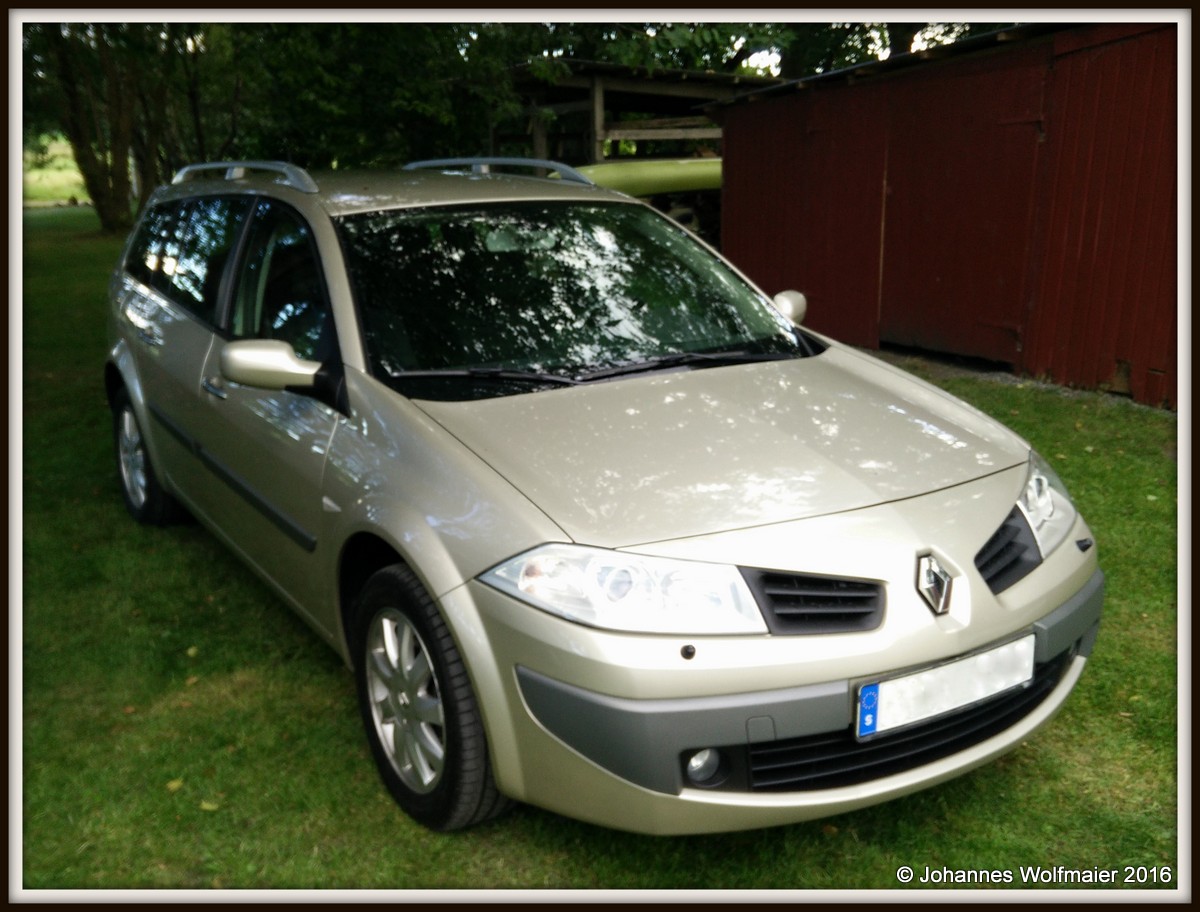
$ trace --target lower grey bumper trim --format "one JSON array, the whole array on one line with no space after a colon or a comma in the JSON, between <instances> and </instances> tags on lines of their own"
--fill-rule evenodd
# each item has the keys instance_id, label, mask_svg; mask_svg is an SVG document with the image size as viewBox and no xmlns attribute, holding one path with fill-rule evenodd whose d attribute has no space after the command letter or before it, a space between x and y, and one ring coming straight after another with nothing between
<instances>
[{"instance_id":1,"label":"lower grey bumper trim","mask_svg":"<svg viewBox=\"0 0 1200 912\"><path fill-rule=\"evenodd\" d=\"M519 687L531 712L551 733L599 765L625 779L655 791L678 795L682 785L678 754L688 748L768 741L843 728L851 714L850 682L844 681L741 695L659 700L636 700L600 695L547 677L523 667L517 667Z\"/></svg>"}]
</instances>

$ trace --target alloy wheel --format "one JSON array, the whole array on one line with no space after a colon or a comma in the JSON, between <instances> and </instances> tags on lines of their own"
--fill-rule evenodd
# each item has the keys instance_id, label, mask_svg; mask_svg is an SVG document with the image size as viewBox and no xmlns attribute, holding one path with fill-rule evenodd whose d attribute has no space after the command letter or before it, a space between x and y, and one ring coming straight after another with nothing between
<instances>
[{"instance_id":1,"label":"alloy wheel","mask_svg":"<svg viewBox=\"0 0 1200 912\"><path fill-rule=\"evenodd\" d=\"M146 454L142 437L136 418L131 408L127 406L120 414L118 437L118 453L121 478L126 493L133 507L139 510L145 503L147 498L148 484L146 468Z\"/></svg>"},{"instance_id":2,"label":"alloy wheel","mask_svg":"<svg viewBox=\"0 0 1200 912\"><path fill-rule=\"evenodd\" d=\"M415 792L425 794L435 789L444 772L446 755L445 715L437 680L428 648L409 619L397 609L383 609L372 621L366 643L366 685L376 731L394 769L404 784Z\"/></svg>"}]
</instances>

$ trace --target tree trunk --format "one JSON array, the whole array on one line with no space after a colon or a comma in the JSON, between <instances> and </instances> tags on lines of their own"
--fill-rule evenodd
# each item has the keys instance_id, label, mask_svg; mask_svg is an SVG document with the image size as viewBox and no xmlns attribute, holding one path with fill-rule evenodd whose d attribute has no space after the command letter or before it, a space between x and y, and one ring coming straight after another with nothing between
<instances>
[{"instance_id":1,"label":"tree trunk","mask_svg":"<svg viewBox=\"0 0 1200 912\"><path fill-rule=\"evenodd\" d=\"M129 166L133 121L131 81L108 44L104 26L96 26L98 71L88 72L77 62L92 49L80 46L81 40L64 35L60 28L49 28L46 33L52 51L50 59L55 66L64 101L64 128L86 188L105 232L124 233L131 227L133 220Z\"/></svg>"}]
</instances>

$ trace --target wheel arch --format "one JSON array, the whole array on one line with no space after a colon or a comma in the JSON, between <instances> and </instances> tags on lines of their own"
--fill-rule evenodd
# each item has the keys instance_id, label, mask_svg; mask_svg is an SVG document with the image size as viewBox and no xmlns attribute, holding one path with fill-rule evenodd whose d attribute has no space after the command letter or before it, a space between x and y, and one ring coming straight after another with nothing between
<instances>
[{"instance_id":1,"label":"wheel arch","mask_svg":"<svg viewBox=\"0 0 1200 912\"><path fill-rule=\"evenodd\" d=\"M131 401L140 414L144 406L144 396L133 360L133 354L125 340L121 339L111 349L104 365L104 385L107 402L111 410L118 391L123 388L127 391Z\"/></svg>"},{"instance_id":2,"label":"wheel arch","mask_svg":"<svg viewBox=\"0 0 1200 912\"><path fill-rule=\"evenodd\" d=\"M143 388L133 363L132 354L122 340L113 350L104 367L104 387L107 405L110 411L114 409L118 393L125 391L140 425L145 443L154 465L162 466L157 440L150 418ZM160 481L174 497L174 492L166 478L160 475Z\"/></svg>"},{"instance_id":3,"label":"wheel arch","mask_svg":"<svg viewBox=\"0 0 1200 912\"><path fill-rule=\"evenodd\" d=\"M462 550L459 541L439 528L416 508L389 498L375 497L355 503L353 520L341 527L335 567L336 617L330 619L340 626L343 653L349 666L354 667L353 650L354 611L360 594L372 574L394 564L404 565L411 572L436 605L460 649L471 651L472 642L477 639L480 621L471 610L454 610L455 600L447 601L447 596L462 586L477 573L501 558L497 548Z\"/></svg>"},{"instance_id":4,"label":"wheel arch","mask_svg":"<svg viewBox=\"0 0 1200 912\"><path fill-rule=\"evenodd\" d=\"M433 561L419 560L379 531L366 529L354 532L343 542L338 560L336 585L338 621L340 626L346 661L350 668L354 667L353 635L356 605L366 584L375 573L392 565L401 565L408 569L433 602L457 642L458 638L454 621L447 613L439 597L447 586L452 570L449 561L444 566L438 562L445 558L445 552L429 540L418 551L425 557L437 556ZM431 564L435 572L440 570L436 577L430 577Z\"/></svg>"},{"instance_id":5,"label":"wheel arch","mask_svg":"<svg viewBox=\"0 0 1200 912\"><path fill-rule=\"evenodd\" d=\"M111 411L114 404L116 393L122 388L129 388L120 371L112 361L107 361L104 367L104 389L107 403Z\"/></svg>"},{"instance_id":6,"label":"wheel arch","mask_svg":"<svg viewBox=\"0 0 1200 912\"><path fill-rule=\"evenodd\" d=\"M353 613L358 598L366 583L374 573L388 566L399 563L412 567L393 545L377 534L370 532L356 532L343 543L338 564L337 582L338 618L341 630L345 660L351 668L354 664L352 643Z\"/></svg>"}]
</instances>

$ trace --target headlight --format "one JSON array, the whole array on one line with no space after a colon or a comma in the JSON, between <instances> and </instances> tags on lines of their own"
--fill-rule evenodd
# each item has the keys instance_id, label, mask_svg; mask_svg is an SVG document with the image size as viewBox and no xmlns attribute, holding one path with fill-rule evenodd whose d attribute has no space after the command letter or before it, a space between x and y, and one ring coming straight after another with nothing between
<instances>
[{"instance_id":1,"label":"headlight","mask_svg":"<svg viewBox=\"0 0 1200 912\"><path fill-rule=\"evenodd\" d=\"M1017 505L1024 515L1032 530L1043 558L1052 553L1067 536L1074 524L1076 511L1063 483L1045 460L1036 453L1031 451L1027 479Z\"/></svg>"},{"instance_id":2,"label":"headlight","mask_svg":"<svg viewBox=\"0 0 1200 912\"><path fill-rule=\"evenodd\" d=\"M482 581L536 607L575 622L610 630L675 634L743 634L768 632L760 612L741 574L732 566L647 557L614 551L561 544L547 544L513 558L480 576Z\"/></svg>"}]
</instances>

